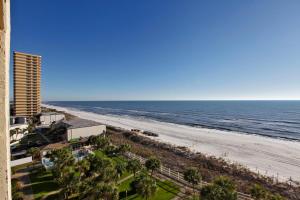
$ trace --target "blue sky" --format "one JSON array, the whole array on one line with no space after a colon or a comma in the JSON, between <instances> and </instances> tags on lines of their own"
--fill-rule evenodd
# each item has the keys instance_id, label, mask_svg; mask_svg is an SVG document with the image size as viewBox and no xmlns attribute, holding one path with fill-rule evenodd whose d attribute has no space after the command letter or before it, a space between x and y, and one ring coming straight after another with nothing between
<instances>
[{"instance_id":1,"label":"blue sky","mask_svg":"<svg viewBox=\"0 0 300 200\"><path fill-rule=\"evenodd\" d=\"M248 0L210 1L190 0L186 1L178 0L108 0L104 1L96 0L83 1L55 0L46 1L36 0L11 0L12 23L11 50L42 55L42 100L172 100L243 99L300 99L300 0Z\"/></svg>"}]
</instances>

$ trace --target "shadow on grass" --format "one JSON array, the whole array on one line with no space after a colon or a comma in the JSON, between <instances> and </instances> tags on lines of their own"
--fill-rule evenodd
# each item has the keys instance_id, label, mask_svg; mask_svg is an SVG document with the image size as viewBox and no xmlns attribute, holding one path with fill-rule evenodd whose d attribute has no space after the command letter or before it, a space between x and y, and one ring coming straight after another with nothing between
<instances>
[{"instance_id":1,"label":"shadow on grass","mask_svg":"<svg viewBox=\"0 0 300 200\"><path fill-rule=\"evenodd\" d=\"M30 175L31 182L37 183L42 182L49 181L53 181L53 177L52 174L46 173L48 174L42 174L39 172L37 172Z\"/></svg>"},{"instance_id":2,"label":"shadow on grass","mask_svg":"<svg viewBox=\"0 0 300 200\"><path fill-rule=\"evenodd\" d=\"M38 198L35 198L35 200L42 200L40 199L46 200L50 200L61 199L61 195L59 193L55 193L53 194L48 195L50 196L44 197L42 196Z\"/></svg>"},{"instance_id":3,"label":"shadow on grass","mask_svg":"<svg viewBox=\"0 0 300 200\"><path fill-rule=\"evenodd\" d=\"M59 189L58 185L56 184L54 180L51 172L49 172L42 170L37 170L30 174L31 186L34 196L36 199L40 199L43 196L47 195L47 193L53 192ZM53 197L52 199L54 199Z\"/></svg>"},{"instance_id":4,"label":"shadow on grass","mask_svg":"<svg viewBox=\"0 0 300 200\"><path fill-rule=\"evenodd\" d=\"M123 191L119 193L119 198L121 199L125 199L126 197L126 191ZM132 190L127 191L127 197L131 196L137 193L135 192L137 191L135 191L131 189Z\"/></svg>"},{"instance_id":5,"label":"shadow on grass","mask_svg":"<svg viewBox=\"0 0 300 200\"><path fill-rule=\"evenodd\" d=\"M175 195L177 195L179 191L179 188L178 187L174 185L169 183L170 182L164 182L158 181L157 185L162 189L166 191Z\"/></svg>"}]
</instances>

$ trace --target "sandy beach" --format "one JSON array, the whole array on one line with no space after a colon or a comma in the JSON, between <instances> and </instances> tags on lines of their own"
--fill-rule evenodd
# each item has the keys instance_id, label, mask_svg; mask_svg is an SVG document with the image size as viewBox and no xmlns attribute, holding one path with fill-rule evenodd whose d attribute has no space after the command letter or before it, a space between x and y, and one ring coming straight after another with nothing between
<instances>
[{"instance_id":1,"label":"sandy beach","mask_svg":"<svg viewBox=\"0 0 300 200\"><path fill-rule=\"evenodd\" d=\"M294 180L300 181L300 142L277 139L254 135L250 135L239 133L202 128L198 128L187 126L161 122L147 119L136 119L131 117L102 115L94 113L80 111L75 109L71 109L44 104L43 106L66 112L84 119L92 120L98 122L109 125L126 129L133 129L131 128L150 131L159 134L159 137L153 139L167 143L187 147L194 151L200 152L205 154L223 158L229 161L238 163L248 168L253 171L272 177L277 177L282 181L288 180L290 177Z\"/></svg>"}]
</instances>

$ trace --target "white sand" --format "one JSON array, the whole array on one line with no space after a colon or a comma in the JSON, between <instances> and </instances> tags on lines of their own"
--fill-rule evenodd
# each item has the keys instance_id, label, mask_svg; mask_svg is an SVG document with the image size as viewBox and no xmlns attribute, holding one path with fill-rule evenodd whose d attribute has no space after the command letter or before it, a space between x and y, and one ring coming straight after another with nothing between
<instances>
[{"instance_id":1,"label":"white sand","mask_svg":"<svg viewBox=\"0 0 300 200\"><path fill-rule=\"evenodd\" d=\"M292 177L292 179L300 181L300 142L281 140L255 135L250 135L232 132L201 128L198 128L187 126L161 122L147 119L136 119L131 117L104 115L89 112L85 112L74 109L70 109L48 105L43 105L43 106L67 112L81 118L92 120L109 125L126 129L130 129L134 128L142 130L147 130L159 134L158 140L164 142L176 145L189 147L191 150L200 152L217 157L222 157L227 160L232 162L236 162L245 166L252 170L271 177L277 177L278 175L279 180L284 181Z\"/></svg>"}]
</instances>

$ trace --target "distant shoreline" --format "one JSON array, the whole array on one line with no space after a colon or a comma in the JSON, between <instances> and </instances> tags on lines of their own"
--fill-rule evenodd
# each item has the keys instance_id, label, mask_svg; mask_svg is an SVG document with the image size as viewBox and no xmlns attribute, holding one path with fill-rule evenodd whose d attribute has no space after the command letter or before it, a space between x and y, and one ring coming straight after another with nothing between
<instances>
[{"instance_id":1,"label":"distant shoreline","mask_svg":"<svg viewBox=\"0 0 300 200\"><path fill-rule=\"evenodd\" d=\"M289 179L290 176L295 180L300 180L300 174L298 173L300 169L300 142L285 140L271 138L258 135L242 134L226 131L202 128L192 127L149 120L145 121L132 119L118 116L108 116L72 109L44 104L43 106L66 112L78 117L95 121L129 130L135 128L142 130L150 131L158 134L159 137L151 139L179 146L184 146L196 152L201 152L205 154L220 157L230 162L235 162L243 165L255 172L259 172L268 176L279 177L279 179L283 181Z\"/></svg>"},{"instance_id":2,"label":"distant shoreline","mask_svg":"<svg viewBox=\"0 0 300 200\"><path fill-rule=\"evenodd\" d=\"M294 141L300 141L300 101L54 101L52 102L45 102L45 104L55 105L65 107L79 109L82 111L90 112L102 115L128 117L135 119L139 118L180 125L189 126L197 128L244 134L257 135L271 138Z\"/></svg>"}]
</instances>

